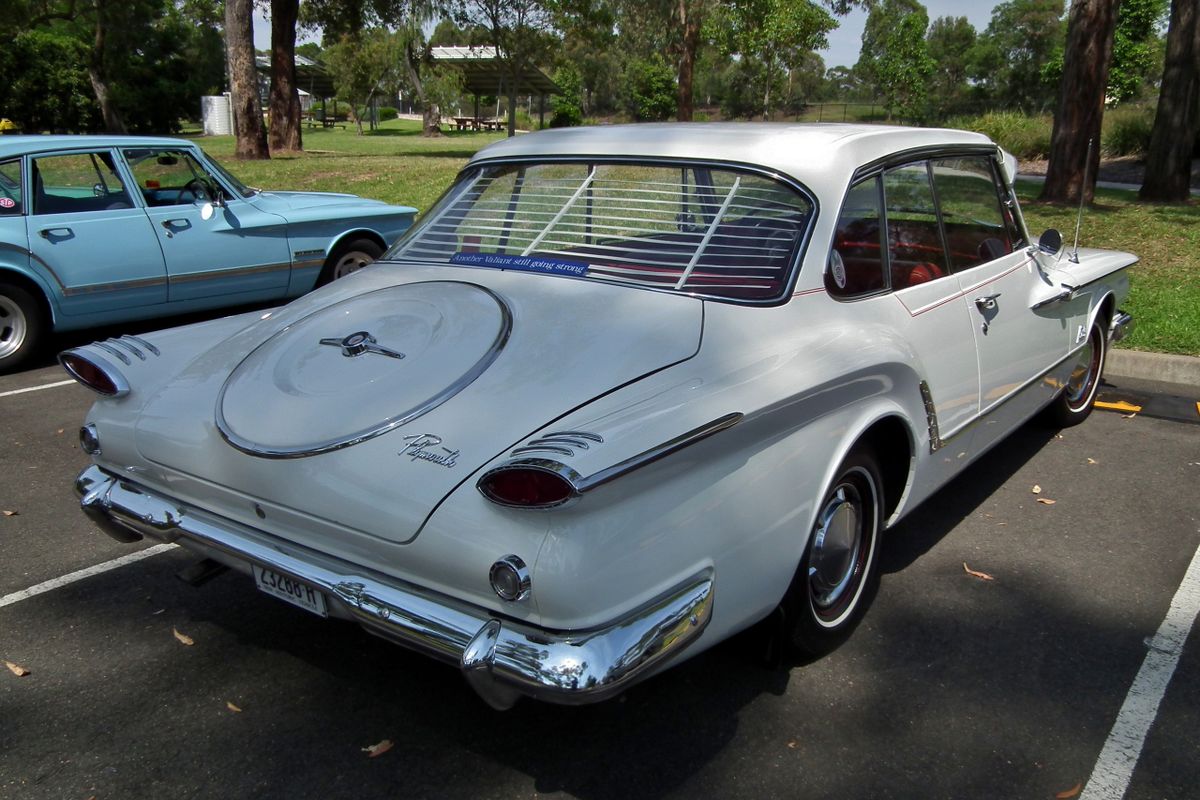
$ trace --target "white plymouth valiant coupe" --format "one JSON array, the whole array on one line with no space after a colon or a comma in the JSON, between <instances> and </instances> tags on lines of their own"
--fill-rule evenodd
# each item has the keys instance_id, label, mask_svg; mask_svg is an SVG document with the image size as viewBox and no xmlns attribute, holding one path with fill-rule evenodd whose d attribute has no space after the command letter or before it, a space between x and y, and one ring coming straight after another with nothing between
<instances>
[{"instance_id":1,"label":"white plymouth valiant coupe","mask_svg":"<svg viewBox=\"0 0 1200 800\"><path fill-rule=\"evenodd\" d=\"M59 356L69 373L100 395L79 435L94 463L76 479L84 512L113 538L174 541L202 555L193 579L233 566L264 592L320 615L356 621L374 633L457 665L476 692L498 709L527 696L560 703L597 702L776 613L793 649L816 655L836 645L860 619L877 578L880 534L1023 422L1039 412L1059 426L1080 423L1090 414L1108 346L1133 322L1122 310L1132 254L1065 247L1054 230L1032 243L1012 190L1014 160L985 137L961 131L842 125L667 124L569 129L509 139L478 152L440 202L377 263L278 309L80 347Z\"/></svg>"}]
</instances>

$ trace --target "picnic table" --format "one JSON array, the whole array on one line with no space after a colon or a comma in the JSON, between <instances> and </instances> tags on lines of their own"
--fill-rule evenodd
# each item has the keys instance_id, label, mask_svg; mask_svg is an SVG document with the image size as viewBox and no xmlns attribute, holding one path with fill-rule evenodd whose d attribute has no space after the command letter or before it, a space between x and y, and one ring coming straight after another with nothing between
<instances>
[{"instance_id":1,"label":"picnic table","mask_svg":"<svg viewBox=\"0 0 1200 800\"><path fill-rule=\"evenodd\" d=\"M467 130L478 131L482 130L493 131L498 131L502 129L506 123L502 120L494 118L469 117L463 117L457 116L452 118L457 130L462 131Z\"/></svg>"}]
</instances>

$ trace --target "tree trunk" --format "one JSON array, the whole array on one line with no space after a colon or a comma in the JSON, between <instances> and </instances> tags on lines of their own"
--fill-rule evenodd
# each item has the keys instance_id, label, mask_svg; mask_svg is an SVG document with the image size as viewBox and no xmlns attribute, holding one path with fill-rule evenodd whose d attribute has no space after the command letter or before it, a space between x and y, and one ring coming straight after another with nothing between
<instances>
[{"instance_id":1,"label":"tree trunk","mask_svg":"<svg viewBox=\"0 0 1200 800\"><path fill-rule=\"evenodd\" d=\"M1147 156L1144 182L1139 193L1140 199L1156 201L1180 201L1188 199L1190 194L1191 153L1200 124L1200 17L1195 0L1173 0L1167 39L1167 48L1161 89Z\"/></svg>"},{"instance_id":2,"label":"tree trunk","mask_svg":"<svg viewBox=\"0 0 1200 800\"><path fill-rule=\"evenodd\" d=\"M265 128L263 124L253 43L252 14L252 0L225 0L225 34L231 94L231 105L236 143L235 157L241 159L268 159L269 155Z\"/></svg>"},{"instance_id":3,"label":"tree trunk","mask_svg":"<svg viewBox=\"0 0 1200 800\"><path fill-rule=\"evenodd\" d=\"M107 29L106 0L94 0L95 18L95 34L88 69L89 78L101 112L105 128L108 133L119 134L127 133L126 127L114 103L108 82L105 64Z\"/></svg>"},{"instance_id":4,"label":"tree trunk","mask_svg":"<svg viewBox=\"0 0 1200 800\"><path fill-rule=\"evenodd\" d=\"M677 120L682 122L693 121L693 100L694 70L701 29L702 17L699 3L695 3L695 7L689 7L689 0L678 0L678 12L682 33L682 38L677 79Z\"/></svg>"},{"instance_id":5,"label":"tree trunk","mask_svg":"<svg viewBox=\"0 0 1200 800\"><path fill-rule=\"evenodd\" d=\"M1053 129L1047 174L1040 199L1044 201L1071 203L1092 202L1099 163L1101 127L1119 0L1074 0L1071 7L1060 92L1060 98Z\"/></svg>"},{"instance_id":6,"label":"tree trunk","mask_svg":"<svg viewBox=\"0 0 1200 800\"><path fill-rule=\"evenodd\" d=\"M419 71L420 59L410 42L405 44L405 55L404 64L415 92L422 106L422 137L439 137L443 134L440 129L440 111L437 106L428 102L423 86Z\"/></svg>"},{"instance_id":7,"label":"tree trunk","mask_svg":"<svg viewBox=\"0 0 1200 800\"><path fill-rule=\"evenodd\" d=\"M271 0L271 83L269 108L270 128L270 149L272 151L302 151L301 109L296 78L295 47L299 0Z\"/></svg>"}]
</instances>

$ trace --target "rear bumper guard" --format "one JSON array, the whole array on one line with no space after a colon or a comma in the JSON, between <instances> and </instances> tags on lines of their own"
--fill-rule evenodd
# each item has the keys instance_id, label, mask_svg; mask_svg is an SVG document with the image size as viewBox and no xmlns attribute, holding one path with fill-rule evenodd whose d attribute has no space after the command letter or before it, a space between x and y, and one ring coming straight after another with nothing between
<instances>
[{"instance_id":1,"label":"rear bumper guard","mask_svg":"<svg viewBox=\"0 0 1200 800\"><path fill-rule=\"evenodd\" d=\"M93 465L81 473L75 482L83 512L105 532L122 543L148 538L180 544L246 566L255 564L292 577L325 592L333 615L355 620L365 628L392 641L459 666L472 688L491 706L501 709L511 707L521 695L561 704L583 704L610 698L676 657L700 636L712 616L713 574L709 568L628 615L605 626L584 631L551 631L496 617L484 609L367 570L173 500Z\"/></svg>"},{"instance_id":2,"label":"rear bumper guard","mask_svg":"<svg viewBox=\"0 0 1200 800\"><path fill-rule=\"evenodd\" d=\"M1109 328L1109 339L1113 342L1121 341L1133 331L1135 326L1133 317L1129 313L1118 309L1111 322Z\"/></svg>"}]
</instances>

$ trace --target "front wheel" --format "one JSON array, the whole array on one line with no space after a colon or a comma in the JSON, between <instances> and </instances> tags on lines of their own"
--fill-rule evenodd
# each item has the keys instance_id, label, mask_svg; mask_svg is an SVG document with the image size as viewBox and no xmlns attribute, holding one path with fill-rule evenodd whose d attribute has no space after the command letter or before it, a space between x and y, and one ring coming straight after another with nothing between
<instances>
[{"instance_id":1,"label":"front wheel","mask_svg":"<svg viewBox=\"0 0 1200 800\"><path fill-rule=\"evenodd\" d=\"M369 239L357 239L339 245L328 258L321 275L318 285L324 285L354 272L368 265L377 259L383 252L382 248L376 243Z\"/></svg>"},{"instance_id":2,"label":"front wheel","mask_svg":"<svg viewBox=\"0 0 1200 800\"><path fill-rule=\"evenodd\" d=\"M46 331L46 320L41 305L34 296L20 286L0 282L0 373L8 372L18 367L34 354Z\"/></svg>"},{"instance_id":3,"label":"front wheel","mask_svg":"<svg viewBox=\"0 0 1200 800\"><path fill-rule=\"evenodd\" d=\"M820 656L834 649L857 624L873 596L878 580L877 550L883 515L882 479L874 455L866 449L856 449L843 461L831 486L821 501L815 523L802 559L783 604L793 648L802 655Z\"/></svg>"},{"instance_id":4,"label":"front wheel","mask_svg":"<svg viewBox=\"0 0 1200 800\"><path fill-rule=\"evenodd\" d=\"M1082 422L1092 413L1107 353L1107 336L1100 319L1093 324L1086 343L1076 354L1075 364L1064 388L1046 410L1047 420L1056 427L1069 427Z\"/></svg>"}]
</instances>

